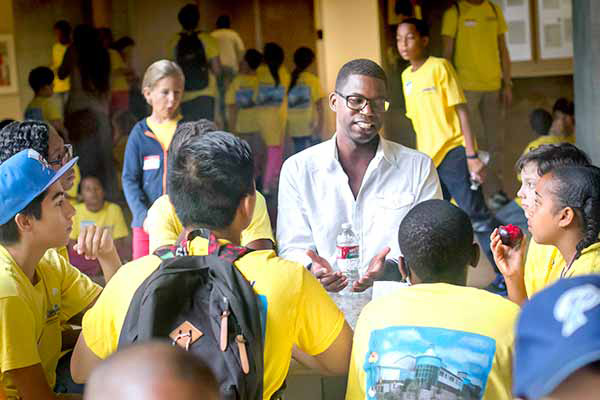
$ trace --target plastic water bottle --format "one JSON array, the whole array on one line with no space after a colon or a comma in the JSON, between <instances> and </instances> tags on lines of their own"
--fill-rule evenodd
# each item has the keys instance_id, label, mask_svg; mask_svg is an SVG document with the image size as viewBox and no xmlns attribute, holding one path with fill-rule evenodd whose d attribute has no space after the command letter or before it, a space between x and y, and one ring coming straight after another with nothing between
<instances>
[{"instance_id":1,"label":"plastic water bottle","mask_svg":"<svg viewBox=\"0 0 600 400\"><path fill-rule=\"evenodd\" d=\"M348 286L343 290L348 294L352 293L352 286L359 278L360 259L359 258L359 244L357 235L353 232L351 223L343 223L336 240L337 253L336 262L338 269L348 278Z\"/></svg>"}]
</instances>

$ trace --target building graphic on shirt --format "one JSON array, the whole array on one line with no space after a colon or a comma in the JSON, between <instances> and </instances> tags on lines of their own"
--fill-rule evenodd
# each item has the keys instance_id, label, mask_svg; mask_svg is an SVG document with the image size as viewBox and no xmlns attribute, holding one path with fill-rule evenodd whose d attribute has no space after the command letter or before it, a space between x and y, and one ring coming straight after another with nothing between
<instances>
[{"instance_id":1,"label":"building graphic on shirt","mask_svg":"<svg viewBox=\"0 0 600 400\"><path fill-rule=\"evenodd\" d=\"M486 383L491 369L496 347L494 339L477 334L440 328L418 327L389 327L371 332L368 349L363 366L366 373L366 399L399 400L480 400L485 392Z\"/></svg>"},{"instance_id":2,"label":"building graphic on shirt","mask_svg":"<svg viewBox=\"0 0 600 400\"><path fill-rule=\"evenodd\" d=\"M236 105L240 108L250 108L254 106L254 88L246 88L242 87L235 92L236 97Z\"/></svg>"},{"instance_id":3,"label":"building graphic on shirt","mask_svg":"<svg viewBox=\"0 0 600 400\"><path fill-rule=\"evenodd\" d=\"M295 86L289 91L288 96L288 107L291 109L306 109L310 107L311 103L311 91L309 86L302 84L300 84Z\"/></svg>"},{"instance_id":4,"label":"building graphic on shirt","mask_svg":"<svg viewBox=\"0 0 600 400\"><path fill-rule=\"evenodd\" d=\"M283 103L285 95L285 87L281 85L277 86L260 84L259 86L258 93L256 100L256 104L260 106L267 107L279 106Z\"/></svg>"}]
</instances>

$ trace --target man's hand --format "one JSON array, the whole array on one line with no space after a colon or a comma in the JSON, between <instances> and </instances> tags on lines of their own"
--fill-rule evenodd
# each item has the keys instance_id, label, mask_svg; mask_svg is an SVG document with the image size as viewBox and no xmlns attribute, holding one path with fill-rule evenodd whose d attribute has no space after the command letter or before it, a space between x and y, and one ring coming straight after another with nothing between
<instances>
[{"instance_id":1,"label":"man's hand","mask_svg":"<svg viewBox=\"0 0 600 400\"><path fill-rule=\"evenodd\" d=\"M378 279L382 276L384 272L385 262L385 258L389 253L391 249L389 247L385 247L382 251L377 254L371 261L365 274L356 282L354 284L351 291L357 292L361 292L372 286L373 282Z\"/></svg>"},{"instance_id":2,"label":"man's hand","mask_svg":"<svg viewBox=\"0 0 600 400\"><path fill-rule=\"evenodd\" d=\"M479 158L469 159L467 157L467 163L469 172L472 179L482 184L484 183L486 176L486 166Z\"/></svg>"},{"instance_id":3,"label":"man's hand","mask_svg":"<svg viewBox=\"0 0 600 400\"><path fill-rule=\"evenodd\" d=\"M95 260L99 258L105 257L113 254L116 250L110 229L105 227L98 227L95 225L89 225L82 228L74 248L77 253L84 256L86 260Z\"/></svg>"},{"instance_id":4,"label":"man's hand","mask_svg":"<svg viewBox=\"0 0 600 400\"><path fill-rule=\"evenodd\" d=\"M347 277L338 271L334 271L328 261L318 255L313 250L309 250L305 253L312 259L312 266L311 271L313 274L325 288L327 291L334 292L338 292L345 288L348 284Z\"/></svg>"}]
</instances>

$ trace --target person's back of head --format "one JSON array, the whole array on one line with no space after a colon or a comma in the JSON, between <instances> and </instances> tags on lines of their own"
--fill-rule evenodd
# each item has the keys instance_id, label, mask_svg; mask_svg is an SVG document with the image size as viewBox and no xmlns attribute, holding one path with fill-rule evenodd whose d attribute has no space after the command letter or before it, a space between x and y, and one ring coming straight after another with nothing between
<instances>
[{"instance_id":1,"label":"person's back of head","mask_svg":"<svg viewBox=\"0 0 600 400\"><path fill-rule=\"evenodd\" d=\"M28 82L30 86L36 95L40 92L41 89L48 87L52 88L52 84L54 80L54 72L49 68L44 66L40 66L33 69L29 72ZM51 95L51 89L47 94Z\"/></svg>"},{"instance_id":2,"label":"person's back of head","mask_svg":"<svg viewBox=\"0 0 600 400\"><path fill-rule=\"evenodd\" d=\"M586 166L592 164L587 154L575 146L569 143L562 143L560 144L545 144L540 146L521 156L516 163L516 168L519 173L526 165L532 163L536 165L538 173L540 177L554 169L563 166Z\"/></svg>"},{"instance_id":3,"label":"person's back of head","mask_svg":"<svg viewBox=\"0 0 600 400\"><path fill-rule=\"evenodd\" d=\"M533 131L539 135L548 135L553 119L551 114L546 110L541 108L537 108L532 111L529 116L530 125Z\"/></svg>"},{"instance_id":4,"label":"person's back of head","mask_svg":"<svg viewBox=\"0 0 600 400\"><path fill-rule=\"evenodd\" d=\"M193 136L179 145L179 149L169 161L167 182L170 199L180 220L185 228L207 228L213 230L223 230L231 226L241 203L246 197L254 195L253 157L250 147L246 142L227 132L215 131Z\"/></svg>"},{"instance_id":5,"label":"person's back of head","mask_svg":"<svg viewBox=\"0 0 600 400\"><path fill-rule=\"evenodd\" d=\"M553 106L552 112L554 113L559 112L570 116L574 116L574 104L575 103L563 97L556 100Z\"/></svg>"},{"instance_id":6,"label":"person's back of head","mask_svg":"<svg viewBox=\"0 0 600 400\"><path fill-rule=\"evenodd\" d=\"M414 9L413 2L410 0L396 0L395 2L394 9L394 13L398 16L406 18L414 16Z\"/></svg>"},{"instance_id":7,"label":"person's back of head","mask_svg":"<svg viewBox=\"0 0 600 400\"><path fill-rule=\"evenodd\" d=\"M130 37L128 36L124 36L113 42L113 49L121 53L124 49L131 46L135 46L135 41Z\"/></svg>"},{"instance_id":8,"label":"person's back of head","mask_svg":"<svg viewBox=\"0 0 600 400\"><path fill-rule=\"evenodd\" d=\"M10 118L7 118L0 121L0 131L5 127L12 123L13 122L15 122L15 120Z\"/></svg>"},{"instance_id":9,"label":"person's back of head","mask_svg":"<svg viewBox=\"0 0 600 400\"><path fill-rule=\"evenodd\" d=\"M181 145L188 142L193 137L218 130L216 125L214 122L207 119L201 119L196 121L185 122L178 125L175 131L168 150L168 161L170 162L174 159L176 154L178 154Z\"/></svg>"},{"instance_id":10,"label":"person's back of head","mask_svg":"<svg viewBox=\"0 0 600 400\"><path fill-rule=\"evenodd\" d=\"M39 153L44 159L48 159L49 147L48 145L50 134L49 126L45 122L29 120L31 121L14 121L0 130L0 163L1 163L23 150L31 148Z\"/></svg>"},{"instance_id":11,"label":"person's back of head","mask_svg":"<svg viewBox=\"0 0 600 400\"><path fill-rule=\"evenodd\" d=\"M122 400L135 399L156 400L162 399L183 400L203 399L210 400L217 400L219 396L218 383L209 367L191 354L177 347L171 346L165 342L148 342L143 344L133 345L110 356L92 372L85 389L84 400Z\"/></svg>"},{"instance_id":12,"label":"person's back of head","mask_svg":"<svg viewBox=\"0 0 600 400\"><path fill-rule=\"evenodd\" d=\"M476 266L479 256L478 246L473 242L473 230L470 219L464 211L448 202L441 200L429 200L418 204L410 210L401 223L398 232L399 246L403 254L405 264L411 275L416 275L420 283L447 283L461 285L466 285L467 265Z\"/></svg>"},{"instance_id":13,"label":"person's back of head","mask_svg":"<svg viewBox=\"0 0 600 400\"><path fill-rule=\"evenodd\" d=\"M277 44L273 42L265 43L263 54L265 64L267 65L272 76L275 81L276 86L280 84L279 69L283 63L284 59L284 52L282 48Z\"/></svg>"},{"instance_id":14,"label":"person's back of head","mask_svg":"<svg viewBox=\"0 0 600 400\"><path fill-rule=\"evenodd\" d=\"M290 85L288 91L291 91L296 84L300 74L303 72L314 62L315 56L314 52L308 47L301 47L296 50L294 54L294 58L295 68L292 73Z\"/></svg>"},{"instance_id":15,"label":"person's back of head","mask_svg":"<svg viewBox=\"0 0 600 400\"><path fill-rule=\"evenodd\" d=\"M104 47L108 49L108 48L112 48L112 47L114 43L114 39L113 34L111 29L106 27L101 27L103 28L98 28L98 35Z\"/></svg>"},{"instance_id":16,"label":"person's back of head","mask_svg":"<svg viewBox=\"0 0 600 400\"><path fill-rule=\"evenodd\" d=\"M222 15L217 18L216 24L216 28L219 29L230 29L231 27L231 21L229 16L227 15Z\"/></svg>"},{"instance_id":17,"label":"person's back of head","mask_svg":"<svg viewBox=\"0 0 600 400\"><path fill-rule=\"evenodd\" d=\"M180 24L184 30L188 31L192 31L197 29L199 22L200 16L198 8L196 4L187 4L181 8L179 12L177 17Z\"/></svg>"},{"instance_id":18,"label":"person's back of head","mask_svg":"<svg viewBox=\"0 0 600 400\"><path fill-rule=\"evenodd\" d=\"M53 28L58 34L58 40L61 44L65 45L70 42L71 36L72 28L69 22L65 20L59 20L54 24Z\"/></svg>"},{"instance_id":19,"label":"person's back of head","mask_svg":"<svg viewBox=\"0 0 600 400\"><path fill-rule=\"evenodd\" d=\"M335 85L335 89L339 91L343 89L350 76L355 75L360 75L382 80L387 88L387 77L383 68L373 61L368 59L355 59L344 64L338 73Z\"/></svg>"},{"instance_id":20,"label":"person's back of head","mask_svg":"<svg viewBox=\"0 0 600 400\"><path fill-rule=\"evenodd\" d=\"M248 66L252 71L254 71L259 67L263 60L263 55L257 50L252 48L247 50L244 55L244 60Z\"/></svg>"}]
</instances>

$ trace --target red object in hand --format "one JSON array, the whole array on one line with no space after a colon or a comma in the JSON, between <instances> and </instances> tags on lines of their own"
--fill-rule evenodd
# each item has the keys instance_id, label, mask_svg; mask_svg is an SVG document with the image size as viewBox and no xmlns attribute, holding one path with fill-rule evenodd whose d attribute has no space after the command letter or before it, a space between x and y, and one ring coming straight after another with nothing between
<instances>
[{"instance_id":1,"label":"red object in hand","mask_svg":"<svg viewBox=\"0 0 600 400\"><path fill-rule=\"evenodd\" d=\"M523 238L523 233L519 227L511 224L499 227L498 230L502 243L507 246L512 247L517 247L521 242Z\"/></svg>"}]
</instances>

